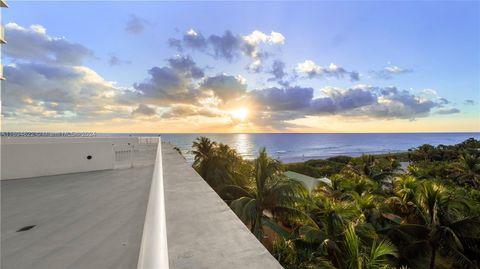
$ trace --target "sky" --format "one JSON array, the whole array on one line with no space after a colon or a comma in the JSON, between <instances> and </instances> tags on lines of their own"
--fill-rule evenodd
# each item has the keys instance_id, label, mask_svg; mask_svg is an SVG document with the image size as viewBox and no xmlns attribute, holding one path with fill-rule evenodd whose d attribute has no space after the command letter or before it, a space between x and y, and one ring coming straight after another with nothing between
<instances>
[{"instance_id":1,"label":"sky","mask_svg":"<svg viewBox=\"0 0 480 269\"><path fill-rule=\"evenodd\" d=\"M8 43L1 48L5 80L2 84L2 131L150 132L154 133L215 132L480 132L480 1L407 1L235 2L85 1L11 2L9 8L3 10L2 18Z\"/></svg>"}]
</instances>

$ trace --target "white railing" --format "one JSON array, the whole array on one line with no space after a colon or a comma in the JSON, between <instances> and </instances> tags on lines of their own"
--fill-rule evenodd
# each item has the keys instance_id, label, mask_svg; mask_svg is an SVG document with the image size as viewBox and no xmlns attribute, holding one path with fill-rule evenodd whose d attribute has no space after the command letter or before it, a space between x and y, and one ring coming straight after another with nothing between
<instances>
[{"instance_id":1,"label":"white railing","mask_svg":"<svg viewBox=\"0 0 480 269\"><path fill-rule=\"evenodd\" d=\"M137 269L169 269L167 235L165 213L165 203L163 177L161 138L156 138L158 143L154 170L151 185L145 220Z\"/></svg>"},{"instance_id":2,"label":"white railing","mask_svg":"<svg viewBox=\"0 0 480 269\"><path fill-rule=\"evenodd\" d=\"M158 143L159 139L159 137L138 137L138 143L141 144L154 144Z\"/></svg>"},{"instance_id":3,"label":"white railing","mask_svg":"<svg viewBox=\"0 0 480 269\"><path fill-rule=\"evenodd\" d=\"M125 168L130 168L134 167L134 160L135 162L134 155L135 145L130 143L127 145L123 144L117 145L112 145L114 156L113 155L114 161L114 169Z\"/></svg>"}]
</instances>

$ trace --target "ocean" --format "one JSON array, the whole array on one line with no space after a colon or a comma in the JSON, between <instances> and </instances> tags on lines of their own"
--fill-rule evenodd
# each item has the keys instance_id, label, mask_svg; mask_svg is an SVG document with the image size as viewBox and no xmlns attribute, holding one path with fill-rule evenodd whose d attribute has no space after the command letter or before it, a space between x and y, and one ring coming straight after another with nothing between
<instances>
[{"instance_id":1,"label":"ocean","mask_svg":"<svg viewBox=\"0 0 480 269\"><path fill-rule=\"evenodd\" d=\"M338 155L359 156L363 154L376 154L401 152L425 144L437 145L441 144L450 145L459 143L469 138L480 140L480 133L474 133L361 133L351 134L341 133L332 134L320 133L316 134L308 133L296 133L230 134L203 134L199 133L183 134L105 133L57 133L61 135L76 135L117 136L161 136L163 142L171 143L180 149L188 162L193 163L191 151L192 142L198 137L205 136L214 141L227 144L238 151L246 159L254 159L260 148L265 147L271 156L285 163L298 162L313 159L322 159ZM34 136L45 136L45 133L33 133ZM15 133L2 133L2 135L15 135ZM54 133L47 133L48 137Z\"/></svg>"},{"instance_id":2,"label":"ocean","mask_svg":"<svg viewBox=\"0 0 480 269\"><path fill-rule=\"evenodd\" d=\"M171 143L180 149L189 162L193 162L193 157L191 153L191 146L196 137L205 136L214 141L227 144L238 151L245 159L254 159L260 148L266 147L268 153L275 158L286 163L305 161L311 159L322 159L338 155L359 156L363 154L371 154L392 153L405 151L423 144L440 145L438 144L450 145L459 143L469 138L480 139L480 133L396 133L328 134L302 134L296 133L274 134L267 133L263 134L161 134L163 142Z\"/></svg>"}]
</instances>

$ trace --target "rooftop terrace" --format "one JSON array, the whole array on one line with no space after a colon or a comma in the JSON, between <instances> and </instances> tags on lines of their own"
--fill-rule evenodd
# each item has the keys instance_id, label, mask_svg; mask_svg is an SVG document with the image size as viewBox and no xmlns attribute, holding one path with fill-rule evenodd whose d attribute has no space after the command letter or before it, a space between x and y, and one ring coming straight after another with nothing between
<instances>
[{"instance_id":1,"label":"rooftop terrace","mask_svg":"<svg viewBox=\"0 0 480 269\"><path fill-rule=\"evenodd\" d=\"M135 268L137 264L153 166L146 166L127 169L89 172L24 179L5 180L1 182L2 186L1 225L2 268ZM37 225L30 230L21 232L15 231L30 225Z\"/></svg>"},{"instance_id":2,"label":"rooftop terrace","mask_svg":"<svg viewBox=\"0 0 480 269\"><path fill-rule=\"evenodd\" d=\"M113 164L112 169L19 179L1 180L1 268L167 268L198 268L282 268L279 264L219 197L169 144L161 144L158 152L150 146L136 144L131 166ZM112 158L124 163L125 158L112 151ZM162 229L166 229L166 238L162 238ZM23 146L28 143L9 143ZM4 149L2 141L2 155L5 159ZM19 230L34 225L32 229ZM87 139L80 143L90 143ZM2 169L9 169L3 165L2 160ZM152 240L165 242L147 242Z\"/></svg>"}]
</instances>

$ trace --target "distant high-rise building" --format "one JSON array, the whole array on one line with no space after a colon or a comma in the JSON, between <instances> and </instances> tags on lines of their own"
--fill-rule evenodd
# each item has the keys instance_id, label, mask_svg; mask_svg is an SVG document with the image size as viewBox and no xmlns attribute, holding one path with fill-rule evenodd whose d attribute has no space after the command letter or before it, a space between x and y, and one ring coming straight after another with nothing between
<instances>
[{"instance_id":1,"label":"distant high-rise building","mask_svg":"<svg viewBox=\"0 0 480 269\"><path fill-rule=\"evenodd\" d=\"M0 43L2 44L6 44L6 42L4 34L4 29L3 24L0 24ZM8 6L7 1L5 0L0 0L0 7L3 8L7 8ZM0 79L3 80L5 79L3 75L3 66L1 63L1 59L0 61ZM0 12L0 23L1 21L1 10ZM0 60L1 58L1 48L0 50Z\"/></svg>"}]
</instances>

